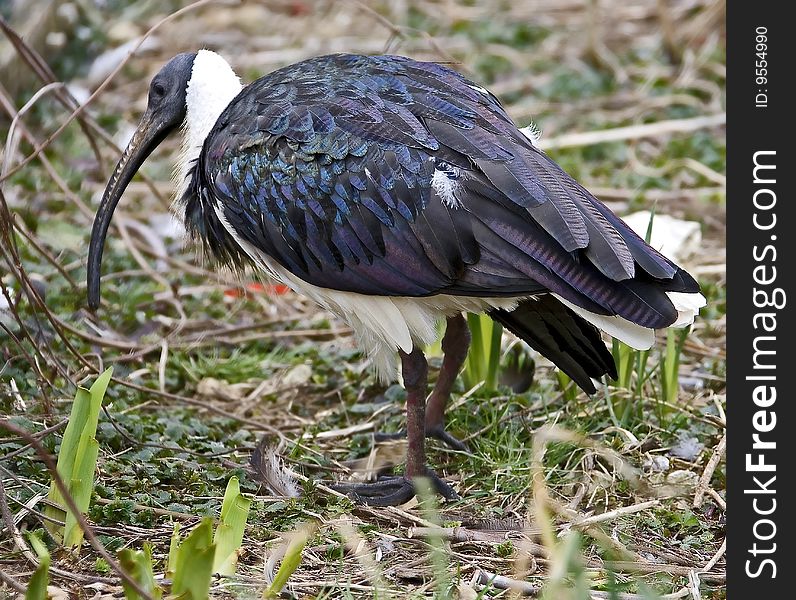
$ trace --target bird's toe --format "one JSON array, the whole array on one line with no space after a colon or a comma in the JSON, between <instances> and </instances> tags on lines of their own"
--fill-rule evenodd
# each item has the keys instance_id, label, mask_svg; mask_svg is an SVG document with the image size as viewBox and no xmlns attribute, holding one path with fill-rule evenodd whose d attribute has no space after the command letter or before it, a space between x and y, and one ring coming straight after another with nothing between
<instances>
[{"instance_id":1,"label":"bird's toe","mask_svg":"<svg viewBox=\"0 0 796 600\"><path fill-rule=\"evenodd\" d=\"M331 487L344 494L357 503L372 506L396 506L405 503L416 495L415 479L403 475L383 477L372 483L354 483L338 482ZM458 500L459 496L454 489L431 469L427 468L422 477L428 480L434 492L440 495L446 500Z\"/></svg>"}]
</instances>

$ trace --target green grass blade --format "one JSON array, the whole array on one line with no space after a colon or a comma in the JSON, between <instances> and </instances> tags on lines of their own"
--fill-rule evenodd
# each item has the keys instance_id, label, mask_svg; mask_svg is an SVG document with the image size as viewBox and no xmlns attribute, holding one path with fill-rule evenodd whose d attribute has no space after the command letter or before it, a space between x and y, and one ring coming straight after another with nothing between
<instances>
[{"instance_id":1,"label":"green grass blade","mask_svg":"<svg viewBox=\"0 0 796 600\"><path fill-rule=\"evenodd\" d=\"M486 315L481 315L482 319L488 319L491 328L486 355L487 355L486 386L487 390L495 390L497 386L498 370L500 361L501 349L501 343L503 330L502 325L494 321Z\"/></svg>"},{"instance_id":2,"label":"green grass blade","mask_svg":"<svg viewBox=\"0 0 796 600\"><path fill-rule=\"evenodd\" d=\"M563 598L577 599L590 597L589 588L589 582L583 565L582 546L582 539L578 531L570 531L561 541L557 543L552 553L549 569L550 573L542 594L542 600L557 600Z\"/></svg>"},{"instance_id":3,"label":"green grass blade","mask_svg":"<svg viewBox=\"0 0 796 600\"><path fill-rule=\"evenodd\" d=\"M271 584L263 594L263 598L267 600L278 597L292 575L301 563L303 556L303 550L313 533L315 528L312 526L304 526L296 531L288 545L279 568Z\"/></svg>"},{"instance_id":4,"label":"green grass blade","mask_svg":"<svg viewBox=\"0 0 796 600\"><path fill-rule=\"evenodd\" d=\"M124 571L132 577L141 587L145 591L155 600L159 600L162 596L162 591L155 581L152 561L151 548L151 544L145 542L143 551L136 551L128 548L121 550L118 554L119 562ZM126 600L139 600L143 598L136 590L125 581L122 581L122 584Z\"/></svg>"},{"instance_id":5,"label":"green grass blade","mask_svg":"<svg viewBox=\"0 0 796 600\"><path fill-rule=\"evenodd\" d=\"M213 564L215 552L215 546L212 542L212 520L206 517L186 538L180 545L176 552L174 574L172 580L171 595L193 600L206 600L209 596L209 590L213 572Z\"/></svg>"},{"instance_id":6,"label":"green grass blade","mask_svg":"<svg viewBox=\"0 0 796 600\"><path fill-rule=\"evenodd\" d=\"M667 330L667 342L661 365L661 382L664 401L673 404L677 402L679 391L679 369L683 345L688 334L689 328L671 329Z\"/></svg>"},{"instance_id":7,"label":"green grass blade","mask_svg":"<svg viewBox=\"0 0 796 600\"><path fill-rule=\"evenodd\" d=\"M38 532L31 532L28 537L30 543L39 558L39 564L35 571L29 580L25 595L25 600L46 600L48 596L47 591L51 558L49 553L45 545L40 538Z\"/></svg>"},{"instance_id":8,"label":"green grass blade","mask_svg":"<svg viewBox=\"0 0 796 600\"><path fill-rule=\"evenodd\" d=\"M466 387L471 388L484 380L484 374L482 368L485 361L483 353L484 344L483 340L482 323L480 315L469 313L467 315L468 326L471 333L471 342L463 374Z\"/></svg>"},{"instance_id":9,"label":"green grass blade","mask_svg":"<svg viewBox=\"0 0 796 600\"><path fill-rule=\"evenodd\" d=\"M638 378L637 393L637 397L642 397L641 390L643 385L649 378L653 371L647 369L650 352L649 350L637 351L637 361L636 370Z\"/></svg>"},{"instance_id":10,"label":"green grass blade","mask_svg":"<svg viewBox=\"0 0 796 600\"><path fill-rule=\"evenodd\" d=\"M112 367L99 376L90 389L78 388L59 452L57 464L57 471L67 486L79 509L85 513L88 509L93 486L98 450L95 438L101 405L112 374ZM65 508L48 507L45 514L59 520L65 520L65 529L48 525L49 532L59 541L63 541L67 547L79 546L82 542L83 534L77 523L74 515L66 514ZM65 507L65 501L54 481L51 481L48 499L59 506Z\"/></svg>"},{"instance_id":11,"label":"green grass blade","mask_svg":"<svg viewBox=\"0 0 796 600\"><path fill-rule=\"evenodd\" d=\"M233 476L228 483L222 505L220 519L215 532L214 539L216 550L213 571L220 574L229 576L234 575L248 515L252 500L241 493L238 478Z\"/></svg>"},{"instance_id":12,"label":"green grass blade","mask_svg":"<svg viewBox=\"0 0 796 600\"><path fill-rule=\"evenodd\" d=\"M613 353L618 375L617 386L630 391L635 359L635 351L628 345L614 338L613 343Z\"/></svg>"},{"instance_id":13,"label":"green grass blade","mask_svg":"<svg viewBox=\"0 0 796 600\"><path fill-rule=\"evenodd\" d=\"M69 486L76 456L80 435L88 419L88 414L90 410L90 392L81 386L77 391L73 401L72 409L64 433L59 451L57 463L57 471L67 486ZM54 480L51 480L48 496L48 500L57 506L48 505L45 509L46 515L59 521L63 521L65 517L65 500ZM45 525L50 533L59 543L63 538L63 529L52 523L45 521Z\"/></svg>"},{"instance_id":14,"label":"green grass blade","mask_svg":"<svg viewBox=\"0 0 796 600\"><path fill-rule=\"evenodd\" d=\"M173 532L171 537L168 557L167 564L166 577L169 578L173 577L177 562L177 553L179 549L180 541L180 532L181 530L179 522L175 522Z\"/></svg>"},{"instance_id":15,"label":"green grass blade","mask_svg":"<svg viewBox=\"0 0 796 600\"><path fill-rule=\"evenodd\" d=\"M88 512L94 484L94 478L99 448L99 443L93 438L94 433L88 434L84 430L84 435L78 448L78 457L72 479L69 483L70 492L78 509L84 514ZM75 515L70 511L66 514L63 543L66 548L79 548L83 540L83 532Z\"/></svg>"},{"instance_id":16,"label":"green grass blade","mask_svg":"<svg viewBox=\"0 0 796 600\"><path fill-rule=\"evenodd\" d=\"M463 374L466 387L471 388L483 381L486 390L494 390L497 386L501 350L502 326L491 319L488 315L468 313L467 318L468 324L471 334L471 342Z\"/></svg>"},{"instance_id":17,"label":"green grass blade","mask_svg":"<svg viewBox=\"0 0 796 600\"><path fill-rule=\"evenodd\" d=\"M440 357L443 355L442 346L442 339L446 326L444 322L439 322L436 329L437 333L436 340L425 348L425 354L428 358L433 357Z\"/></svg>"},{"instance_id":18,"label":"green grass blade","mask_svg":"<svg viewBox=\"0 0 796 600\"><path fill-rule=\"evenodd\" d=\"M568 402L574 402L578 393L578 389L570 377L560 370L556 369L555 373L565 401Z\"/></svg>"}]
</instances>

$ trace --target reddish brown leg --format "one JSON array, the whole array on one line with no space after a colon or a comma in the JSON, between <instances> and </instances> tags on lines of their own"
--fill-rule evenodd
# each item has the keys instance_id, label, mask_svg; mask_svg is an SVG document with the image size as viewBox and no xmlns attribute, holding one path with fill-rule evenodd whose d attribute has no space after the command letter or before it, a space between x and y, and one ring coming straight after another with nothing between
<instances>
[{"instance_id":1,"label":"reddish brown leg","mask_svg":"<svg viewBox=\"0 0 796 600\"><path fill-rule=\"evenodd\" d=\"M406 411L407 453L405 474L409 477L424 474L426 469L425 438L426 401L428 364L422 351L416 348L409 354L399 351L402 365L402 374L405 388L407 392Z\"/></svg>"},{"instance_id":2,"label":"reddish brown leg","mask_svg":"<svg viewBox=\"0 0 796 600\"><path fill-rule=\"evenodd\" d=\"M423 352L416 348L410 353L399 352L401 359L404 384L407 392L406 413L406 423L407 451L405 473L401 476L385 477L374 483L364 484L337 484L337 489L349 494L356 500L372 505L385 506L401 504L409 500L415 493L413 479L417 477L428 477L437 492L447 499L453 499L457 497L456 493L426 465L425 444L425 432L427 376L428 365Z\"/></svg>"},{"instance_id":3,"label":"reddish brown leg","mask_svg":"<svg viewBox=\"0 0 796 600\"><path fill-rule=\"evenodd\" d=\"M437 438L456 450L468 451L467 446L446 431L444 424L444 412L457 377L466 358L469 348L471 337L466 320L461 313L452 317L448 317L444 336L442 341L443 359L437 382L427 402L425 412L425 436ZM407 431L400 431L396 433L376 433L374 437L375 441L382 441L396 439L402 439L407 436ZM407 391L410 389L405 381ZM406 369L404 364L404 373Z\"/></svg>"},{"instance_id":4,"label":"reddish brown leg","mask_svg":"<svg viewBox=\"0 0 796 600\"><path fill-rule=\"evenodd\" d=\"M467 450L465 445L445 431L444 422L444 412L457 377L467 356L471 338L470 332L466 320L462 314L447 318L446 330L442 341L443 361L437 382L428 400L426 411L425 428L427 437L436 437L456 449Z\"/></svg>"}]
</instances>

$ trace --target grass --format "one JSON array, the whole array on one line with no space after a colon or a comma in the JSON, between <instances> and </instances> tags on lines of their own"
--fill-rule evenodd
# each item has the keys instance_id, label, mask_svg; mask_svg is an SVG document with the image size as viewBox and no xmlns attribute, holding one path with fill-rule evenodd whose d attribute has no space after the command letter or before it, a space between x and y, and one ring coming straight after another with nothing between
<instances>
[{"instance_id":1,"label":"grass","mask_svg":"<svg viewBox=\"0 0 796 600\"><path fill-rule=\"evenodd\" d=\"M710 303L688 338L661 338L649 354L620 355L620 380L587 397L538 356L531 387L516 393L498 378L490 389L459 381L446 422L452 433L467 440L471 453L456 453L431 440L429 461L461 493L462 501L438 506L433 517L421 503L392 511L357 507L330 492L323 484L368 464L397 463L404 448L399 443L372 445L372 430L398 431L403 425L403 391L379 385L345 335L329 333L342 325L292 293L269 297L253 290L241 295L238 280L212 272L176 239L163 238L166 255L158 255L134 234L129 242L116 235L105 251L104 305L96 317L85 312L85 251L91 219L35 160L0 186L10 210L39 246L17 233L1 240L0 300L15 310L0 310L0 412L32 434L54 455L70 445L64 429L77 388L111 365L115 376L97 418L95 483L86 514L99 539L142 584L166 570L175 522L182 533L200 528L195 548L212 547L202 517L218 518L231 477L251 500L234 577L209 579L210 597L262 595L268 589L322 598L424 597L451 589L485 598L508 596L500 587L473 582L479 570L530 583L550 597L582 596L583 588L652 597L688 586L687 568L702 568L718 550L724 537L724 511L714 499L693 508L693 485L724 430L724 278L714 270L699 277ZM316 13L286 14L291 9L249 5L244 9L224 8L224 26L214 24L213 9L178 20L162 37L164 47L135 59L94 105L93 113L111 133L137 119L151 71L176 51L175 39L215 44L249 76L257 74L344 39L348 50L375 51L394 34L390 51L445 61L425 33L464 70L496 91L521 126L532 117L550 138L561 134L715 113L721 109L723 50L712 36L696 37L687 78L663 56L654 17L647 3L630 3L627 29L598 32L625 77L589 53L586 15L569 8L530 16L521 4L411 4L406 16L375 6L405 30L387 31L367 11L342 3ZM688 134L551 150L552 157L621 213L657 204L657 211L704 221L705 244L693 267L723 263L723 186L677 162L692 158L720 175L724 170L724 140L720 129ZM5 433L0 441L0 476L20 533L42 529L50 476L24 439ZM104 160L98 164L81 129L72 124L45 155L76 197L87 205L100 192L117 153L100 142ZM50 585L80 591L87 577L120 577L86 542L76 559L61 553L59 541L44 530L42 542L61 574L50 573ZM149 217L167 211L172 141L145 168L166 196L162 202L141 183L134 183L121 208L129 218L155 231ZM274 497L249 471L248 456L263 437L279 451L303 494L298 498ZM65 112L48 96L23 121L39 143L64 119ZM26 584L37 567L5 534L0 544L4 572ZM579 519L633 506L657 498L659 505L568 534ZM480 538L428 540L408 536L421 519ZM495 378L493 334L483 327L477 381ZM533 453L539 429L550 423L579 437L548 442L541 458ZM701 598L724 598L721 562L702 578ZM552 502L548 523L554 541L543 541L534 508L541 489ZM318 524L288 561L279 558L287 538L309 521ZM81 77L88 71L87 54L75 47L75 55L58 58L67 75ZM29 297L18 264L42 292L53 320ZM128 9L110 4L91 23L125 22ZM670 452L684 435L706 448L687 459ZM712 475L710 486L722 496L726 486L723 465ZM90 43L109 49L120 32L104 32ZM286 569L279 582L263 570L264 563ZM131 22L156 22L154 4ZM638 572L649 557L663 565L655 572ZM635 558L618 557L606 534ZM254 23L269 23L269 31L246 34ZM13 103L20 107L34 92L28 89ZM143 251L143 266L130 252L131 245ZM258 64L246 64L248 53L257 51ZM20 156L34 149L23 137ZM436 357L429 372L433 381L440 363ZM0 235L9 231L0 209ZM519 370L532 368L523 352ZM678 12L683 31L692 22ZM33 560L45 564L34 546Z\"/></svg>"},{"instance_id":2,"label":"grass","mask_svg":"<svg viewBox=\"0 0 796 600\"><path fill-rule=\"evenodd\" d=\"M156 583L153 569L152 550L151 544L145 542L143 550L135 550L128 548L121 550L118 554L120 565L141 587L147 593L155 600L159 600L162 596L162 590ZM143 600L144 597L129 584L125 582L123 587L126 600Z\"/></svg>"},{"instance_id":3,"label":"grass","mask_svg":"<svg viewBox=\"0 0 796 600\"><path fill-rule=\"evenodd\" d=\"M179 540L179 530L175 529L174 536L178 541L172 543L171 550L169 556L169 574L171 574L171 593L178 597L182 596L196 600L207 598L213 573L213 565L216 547L212 542L212 520L206 518L188 534L184 540Z\"/></svg>"},{"instance_id":4,"label":"grass","mask_svg":"<svg viewBox=\"0 0 796 600\"><path fill-rule=\"evenodd\" d=\"M470 388L482 384L485 390L491 392L495 391L497 387L501 354L501 344L503 329L501 325L495 322L487 314L467 314L467 321L472 336L471 344L462 374L462 377L466 387Z\"/></svg>"},{"instance_id":5,"label":"grass","mask_svg":"<svg viewBox=\"0 0 796 600\"><path fill-rule=\"evenodd\" d=\"M234 575L247 520L252 500L241 493L238 478L232 477L227 484L218 524L215 531L213 542L216 547L212 571L221 575L230 576Z\"/></svg>"},{"instance_id":6,"label":"grass","mask_svg":"<svg viewBox=\"0 0 796 600\"><path fill-rule=\"evenodd\" d=\"M49 579L49 570L51 562L51 556L46 546L42 541L37 532L32 532L28 538L30 544L37 556L39 563L35 570L28 581L25 596L25 600L44 600L48 597L47 590Z\"/></svg>"},{"instance_id":7,"label":"grass","mask_svg":"<svg viewBox=\"0 0 796 600\"><path fill-rule=\"evenodd\" d=\"M263 593L263 598L267 599L278 598L290 578L301 564L303 556L303 551L311 537L315 528L309 525L305 525L296 529L291 536L280 553L282 556L280 566L273 578L272 582Z\"/></svg>"},{"instance_id":8,"label":"grass","mask_svg":"<svg viewBox=\"0 0 796 600\"><path fill-rule=\"evenodd\" d=\"M58 457L57 470L80 511L85 514L88 510L94 487L94 479L99 449L99 445L95 437L101 405L113 370L109 368L97 379L90 389L79 388L72 404L72 409L64 434ZM75 515L66 509L64 498L56 483L52 479L48 496L50 504L46 513L53 520L66 519L63 528L52 526L48 527L50 533L68 549L79 549L83 540L83 531L78 525Z\"/></svg>"}]
</instances>

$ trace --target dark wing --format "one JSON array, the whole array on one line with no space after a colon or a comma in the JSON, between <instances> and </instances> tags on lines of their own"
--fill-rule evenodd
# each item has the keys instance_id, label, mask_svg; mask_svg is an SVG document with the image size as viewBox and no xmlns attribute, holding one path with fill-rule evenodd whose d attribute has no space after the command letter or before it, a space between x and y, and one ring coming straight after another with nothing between
<instances>
[{"instance_id":1,"label":"dark wing","mask_svg":"<svg viewBox=\"0 0 796 600\"><path fill-rule=\"evenodd\" d=\"M321 287L367 294L421 296L444 293L487 297L524 295L551 290L584 308L600 314L618 314L646 327L663 327L673 322L677 314L664 292L698 290L693 279L646 244L518 131L494 97L448 68L403 58L336 55L309 60L273 73L248 86L223 113L205 143L194 181L204 228L220 228L211 205L218 205L239 238L257 247L301 279ZM224 260L236 260L242 256L231 239L212 248ZM441 195L434 187L434 177L446 177L451 193Z\"/></svg>"},{"instance_id":2,"label":"dark wing","mask_svg":"<svg viewBox=\"0 0 796 600\"><path fill-rule=\"evenodd\" d=\"M602 339L598 329L549 294L521 301L516 309L510 312L500 309L490 311L489 316L512 332L554 363L588 393L592 394L597 391L591 379L600 379L604 374L615 380L618 376L614 359Z\"/></svg>"}]
</instances>

